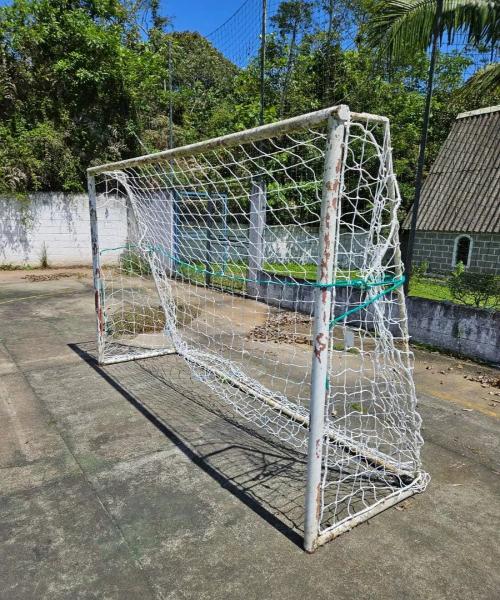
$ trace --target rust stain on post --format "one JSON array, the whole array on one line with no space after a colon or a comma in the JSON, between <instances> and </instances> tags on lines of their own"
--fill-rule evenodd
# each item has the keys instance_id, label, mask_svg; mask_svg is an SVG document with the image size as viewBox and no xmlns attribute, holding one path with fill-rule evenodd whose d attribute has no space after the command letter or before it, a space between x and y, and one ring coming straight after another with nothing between
<instances>
[{"instance_id":1,"label":"rust stain on post","mask_svg":"<svg viewBox=\"0 0 500 600\"><path fill-rule=\"evenodd\" d=\"M98 327L100 332L103 333L104 331L104 320L103 315L102 308L100 305L100 300L99 291L95 289L95 305L98 323Z\"/></svg>"},{"instance_id":2,"label":"rust stain on post","mask_svg":"<svg viewBox=\"0 0 500 600\"><path fill-rule=\"evenodd\" d=\"M316 512L316 516L318 524L320 519L321 513L321 483L319 483L317 487L316 504L317 507Z\"/></svg>"},{"instance_id":3,"label":"rust stain on post","mask_svg":"<svg viewBox=\"0 0 500 600\"><path fill-rule=\"evenodd\" d=\"M326 185L327 190L331 192L337 192L339 188L340 183L338 179L335 179L337 180L327 182Z\"/></svg>"},{"instance_id":4,"label":"rust stain on post","mask_svg":"<svg viewBox=\"0 0 500 600\"><path fill-rule=\"evenodd\" d=\"M316 337L314 348L314 353L319 363L320 362L321 364L321 355L325 350L327 346L327 341L323 341L325 340L323 339L327 337L324 333L319 333Z\"/></svg>"},{"instance_id":5,"label":"rust stain on post","mask_svg":"<svg viewBox=\"0 0 500 600\"><path fill-rule=\"evenodd\" d=\"M305 549L312 552L316 548L321 523L322 491L322 455L324 439L327 434L325 427L325 409L328 399L328 345L330 337L329 322L334 295L332 288L334 269L335 245L339 213L342 173L343 140L345 131L344 121L350 115L347 108L342 114L342 118L329 120L328 138L329 142L326 150L319 238L318 285L315 292L315 306L314 311L315 323L311 380L311 397L309 423L308 466L306 500Z\"/></svg>"}]
</instances>

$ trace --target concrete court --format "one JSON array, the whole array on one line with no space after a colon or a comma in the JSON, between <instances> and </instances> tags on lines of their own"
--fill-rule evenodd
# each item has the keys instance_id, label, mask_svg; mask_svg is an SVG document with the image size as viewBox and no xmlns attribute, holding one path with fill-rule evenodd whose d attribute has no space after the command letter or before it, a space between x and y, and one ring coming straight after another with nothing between
<instances>
[{"instance_id":1,"label":"concrete court","mask_svg":"<svg viewBox=\"0 0 500 600\"><path fill-rule=\"evenodd\" d=\"M309 556L302 551L297 530L302 518L300 463L291 452L250 431L248 426L211 402L204 388L192 382L184 365L173 356L160 381L154 361L120 364L100 371L87 356L94 349L93 295L88 277L32 282L22 279L22 274L0 274L0 599L16 599L235 599L290 600L312 598L334 600L387 599L497 599L500 595L500 561L499 538L500 505L499 422L495 401L486 404L482 385L439 382L434 386L423 375L448 363L450 373L459 361L418 352L417 375L425 438L424 463L432 478L428 491L382 513Z\"/></svg>"}]
</instances>

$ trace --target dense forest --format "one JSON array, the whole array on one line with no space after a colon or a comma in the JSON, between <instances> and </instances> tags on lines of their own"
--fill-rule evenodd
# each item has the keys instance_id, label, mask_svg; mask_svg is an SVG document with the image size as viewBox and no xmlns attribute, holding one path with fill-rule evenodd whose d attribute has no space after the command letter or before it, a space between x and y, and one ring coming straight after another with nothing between
<instances>
[{"instance_id":1,"label":"dense forest","mask_svg":"<svg viewBox=\"0 0 500 600\"><path fill-rule=\"evenodd\" d=\"M11 6L0 8L0 192L21 195L31 191L79 191L85 188L85 169L91 165L167 148L170 132L177 146L258 124L260 103L259 56L244 66L234 64L197 32L169 32L168 20L158 15L158 0L137 3L117 0L15 0ZM409 51L398 61L390 60L372 42L368 28L376 4L373 0L284 0L272 18L267 40L265 79L265 118L266 122L342 102L349 104L352 110L373 112L388 116L392 122L395 163L406 206L411 202L428 70L428 56L425 50ZM431 163L458 112L500 102L498 87L487 93L461 90L471 64L468 55L459 52L443 54L437 64L427 165ZM313 11L319 7L328 14L323 29L312 25ZM356 34L356 44L348 48L341 41L347 24ZM173 133L169 131L169 103L173 105ZM143 20L144 4L148 4L149 19Z\"/></svg>"}]
</instances>

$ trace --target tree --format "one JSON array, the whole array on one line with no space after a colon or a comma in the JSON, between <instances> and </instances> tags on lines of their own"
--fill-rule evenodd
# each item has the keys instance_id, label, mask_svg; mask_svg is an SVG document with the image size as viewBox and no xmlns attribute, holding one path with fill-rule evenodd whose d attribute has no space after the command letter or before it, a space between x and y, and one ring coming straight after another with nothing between
<instances>
[{"instance_id":1,"label":"tree","mask_svg":"<svg viewBox=\"0 0 500 600\"><path fill-rule=\"evenodd\" d=\"M1 138L4 176L0 186L11 191L63 189L68 190L82 189L85 178L85 170L92 162L117 159L136 149L136 142L131 134L133 115L130 95L124 84L127 52L123 45L126 29L126 14L119 0L18 0L8 7L2 7L0 14L0 42L2 82L10 94L4 101L8 112L2 117Z\"/></svg>"},{"instance_id":2,"label":"tree","mask_svg":"<svg viewBox=\"0 0 500 600\"><path fill-rule=\"evenodd\" d=\"M279 115L283 116L284 112L290 77L293 68L298 37L310 27L312 20L312 13L313 7L310 0L286 0L281 2L276 13L271 20L276 27L280 35L283 39L288 41L288 55L285 68L280 103Z\"/></svg>"},{"instance_id":3,"label":"tree","mask_svg":"<svg viewBox=\"0 0 500 600\"><path fill-rule=\"evenodd\" d=\"M368 35L370 42L387 52L393 60L404 61L412 52L426 50L431 42L434 28L437 5L437 0L376 0L372 17L368 25ZM467 34L468 43L478 47L484 45L489 46L497 44L500 21L500 4L491 0L444 0L442 13L437 32L441 40L445 35L451 43L458 32ZM477 76L469 85L481 85L483 90L498 90L500 86L500 63L494 63L484 75Z\"/></svg>"}]
</instances>

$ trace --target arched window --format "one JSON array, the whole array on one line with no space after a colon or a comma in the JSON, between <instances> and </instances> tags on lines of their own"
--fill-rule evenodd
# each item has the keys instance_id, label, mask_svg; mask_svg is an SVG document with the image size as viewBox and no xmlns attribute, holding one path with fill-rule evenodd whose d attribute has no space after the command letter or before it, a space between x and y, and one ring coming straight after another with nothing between
<instances>
[{"instance_id":1,"label":"arched window","mask_svg":"<svg viewBox=\"0 0 500 600\"><path fill-rule=\"evenodd\" d=\"M470 236L464 235L460 235L455 239L453 257L452 266L455 267L457 263L462 262L465 267L468 267L470 263L471 252L472 248L472 240Z\"/></svg>"}]
</instances>

